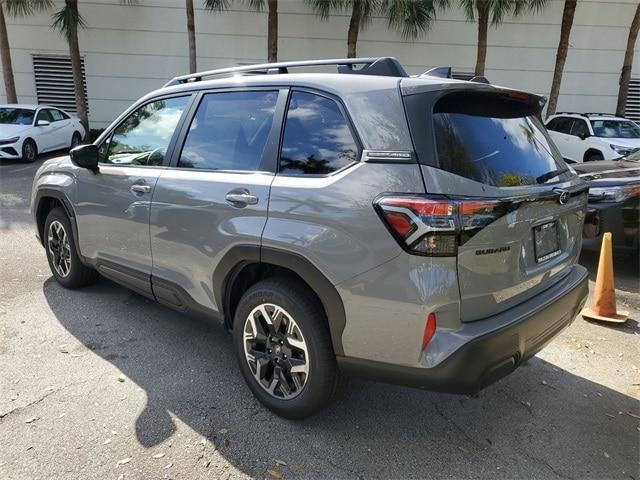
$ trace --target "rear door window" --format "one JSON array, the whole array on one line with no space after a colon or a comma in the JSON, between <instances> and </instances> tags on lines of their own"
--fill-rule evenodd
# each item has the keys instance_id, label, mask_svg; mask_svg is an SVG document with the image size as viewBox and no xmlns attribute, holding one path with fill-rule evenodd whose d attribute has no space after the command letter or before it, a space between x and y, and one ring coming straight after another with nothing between
<instances>
[{"instance_id":1,"label":"rear door window","mask_svg":"<svg viewBox=\"0 0 640 480\"><path fill-rule=\"evenodd\" d=\"M547 126L548 129L557 132L566 134L570 134L573 124L573 119L569 117L557 117L552 119Z\"/></svg>"},{"instance_id":2,"label":"rear door window","mask_svg":"<svg viewBox=\"0 0 640 480\"><path fill-rule=\"evenodd\" d=\"M438 101L434 108L433 119L438 165L442 169L491 186L506 187L543 183L552 177L549 173L567 169L561 157L551 142L534 106L522 101L515 100L502 94L470 92L448 94Z\"/></svg>"},{"instance_id":3,"label":"rear door window","mask_svg":"<svg viewBox=\"0 0 640 480\"><path fill-rule=\"evenodd\" d=\"M279 172L287 174L330 174L356 161L358 152L358 147L345 116L336 101L327 97L303 91L294 91L291 96L285 124L279 167Z\"/></svg>"}]
</instances>

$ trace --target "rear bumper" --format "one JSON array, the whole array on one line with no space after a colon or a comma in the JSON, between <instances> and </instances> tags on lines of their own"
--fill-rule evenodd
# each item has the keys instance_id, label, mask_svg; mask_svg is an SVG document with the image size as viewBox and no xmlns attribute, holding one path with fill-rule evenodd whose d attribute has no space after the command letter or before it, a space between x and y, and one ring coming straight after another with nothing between
<instances>
[{"instance_id":1,"label":"rear bumper","mask_svg":"<svg viewBox=\"0 0 640 480\"><path fill-rule=\"evenodd\" d=\"M567 276L548 290L500 315L508 314L511 320L500 327L473 338L473 333L464 331L474 329L474 325L464 325L458 334L464 336L469 333L469 339L440 363L432 367L408 367L348 357L339 357L338 362L342 371L370 379L448 393L473 394L510 373L524 361L534 355L562 330L571 323L585 303L588 293L588 276L586 268L575 264ZM492 322L490 317L477 323Z\"/></svg>"}]
</instances>

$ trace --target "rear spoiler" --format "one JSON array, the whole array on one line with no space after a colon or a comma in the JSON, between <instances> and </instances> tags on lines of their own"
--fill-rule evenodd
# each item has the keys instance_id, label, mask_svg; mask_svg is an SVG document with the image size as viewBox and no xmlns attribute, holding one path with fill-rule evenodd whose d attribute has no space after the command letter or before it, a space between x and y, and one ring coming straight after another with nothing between
<instances>
[{"instance_id":1,"label":"rear spoiler","mask_svg":"<svg viewBox=\"0 0 640 480\"><path fill-rule=\"evenodd\" d=\"M445 78L453 79L452 67L448 66L440 66L431 69L421 74L420 77L428 76L432 77ZM490 84L491 82L484 76L473 76L469 79L463 78L459 78L457 79L478 83Z\"/></svg>"}]
</instances>

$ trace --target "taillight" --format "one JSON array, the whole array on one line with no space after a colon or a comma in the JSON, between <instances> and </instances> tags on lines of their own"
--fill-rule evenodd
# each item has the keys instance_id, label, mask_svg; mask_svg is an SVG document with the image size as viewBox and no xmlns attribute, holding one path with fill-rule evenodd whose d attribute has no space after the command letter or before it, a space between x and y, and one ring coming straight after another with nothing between
<instances>
[{"instance_id":1,"label":"taillight","mask_svg":"<svg viewBox=\"0 0 640 480\"><path fill-rule=\"evenodd\" d=\"M396 239L404 249L414 254L430 256L456 256L457 248L483 228L510 210L509 204L499 200L465 199L441 196L405 195L383 195L374 202L374 207Z\"/></svg>"}]
</instances>

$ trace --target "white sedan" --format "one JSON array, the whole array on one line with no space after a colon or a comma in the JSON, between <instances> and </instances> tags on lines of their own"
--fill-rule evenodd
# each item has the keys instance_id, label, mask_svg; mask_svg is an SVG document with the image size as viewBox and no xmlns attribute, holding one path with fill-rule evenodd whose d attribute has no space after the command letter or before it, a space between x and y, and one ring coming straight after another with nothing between
<instances>
[{"instance_id":1,"label":"white sedan","mask_svg":"<svg viewBox=\"0 0 640 480\"><path fill-rule=\"evenodd\" d=\"M0 158L15 159L21 159L26 162L34 162L39 154L51 151L72 148L79 144L84 138L86 133L79 119L60 109L44 105L10 104L12 105L0 105Z\"/></svg>"}]
</instances>

